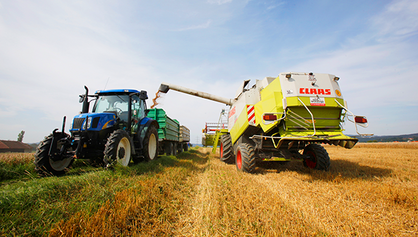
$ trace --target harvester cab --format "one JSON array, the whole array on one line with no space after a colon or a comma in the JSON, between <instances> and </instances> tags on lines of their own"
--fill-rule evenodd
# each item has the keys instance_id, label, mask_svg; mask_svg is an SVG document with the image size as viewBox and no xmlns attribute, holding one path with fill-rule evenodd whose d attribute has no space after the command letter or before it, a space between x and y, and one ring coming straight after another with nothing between
<instances>
[{"instance_id":1,"label":"harvester cab","mask_svg":"<svg viewBox=\"0 0 418 237\"><path fill-rule=\"evenodd\" d=\"M153 119L146 117L147 110L146 99L148 99L147 92L130 89L102 90L96 91L95 95L88 95L88 87L85 87L86 93L80 96L80 102L83 103L81 113L75 116L70 131L71 135L65 133L65 116L61 133L56 131L59 129L55 129L51 135L45 138L38 147L35 157L35 165L38 172L42 175L46 175L50 174L55 175L63 174L75 159L88 159L96 163L103 164L108 167L116 163L126 166L133 160L135 162L142 159L149 160L155 159L158 155L158 135L157 131L158 127L158 123ZM89 111L90 103L94 101L91 113Z\"/></svg>"},{"instance_id":2,"label":"harvester cab","mask_svg":"<svg viewBox=\"0 0 418 237\"><path fill-rule=\"evenodd\" d=\"M226 104L230 106L228 117L228 132L220 133L220 159L227 163L235 163L238 169L247 172L254 172L257 163L265 161L279 161L286 162L292 159L301 159L304 165L313 169L328 170L330 166L330 159L327 152L320 144L338 145L347 148L351 148L358 142L357 138L350 137L343 134L342 123L347 119L353 122L358 132L357 126L368 127L367 118L363 116L356 116L349 111L344 100L338 83L339 78L330 74L301 73L289 72L282 73L277 77L267 77L262 80L256 80L255 84L248 88L250 80L244 81L238 89L234 98L229 99L205 93L166 83L161 84L160 91L166 92L171 89Z\"/></svg>"}]
</instances>

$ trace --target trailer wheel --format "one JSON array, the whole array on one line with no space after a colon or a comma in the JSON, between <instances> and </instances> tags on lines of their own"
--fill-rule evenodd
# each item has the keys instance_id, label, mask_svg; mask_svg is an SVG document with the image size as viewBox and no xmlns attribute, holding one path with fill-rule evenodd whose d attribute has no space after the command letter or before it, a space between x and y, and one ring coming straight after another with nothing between
<instances>
[{"instance_id":1,"label":"trailer wheel","mask_svg":"<svg viewBox=\"0 0 418 237\"><path fill-rule=\"evenodd\" d=\"M147 133L144 140L144 149L143 151L145 160L148 161L156 159L158 155L158 134L157 130L155 126L151 126L147 131Z\"/></svg>"},{"instance_id":2,"label":"trailer wheel","mask_svg":"<svg viewBox=\"0 0 418 237\"><path fill-rule=\"evenodd\" d=\"M174 143L173 141L172 146L172 153L175 157L177 154L177 143Z\"/></svg>"},{"instance_id":3,"label":"trailer wheel","mask_svg":"<svg viewBox=\"0 0 418 237\"><path fill-rule=\"evenodd\" d=\"M183 145L184 144L180 143L177 145L178 149L178 153L182 153L183 151Z\"/></svg>"},{"instance_id":4,"label":"trailer wheel","mask_svg":"<svg viewBox=\"0 0 418 237\"><path fill-rule=\"evenodd\" d=\"M255 154L254 150L252 146L246 143L243 143L238 146L236 154L235 159L236 166L239 171L241 171L249 173L253 173L255 170L256 165Z\"/></svg>"},{"instance_id":5,"label":"trailer wheel","mask_svg":"<svg viewBox=\"0 0 418 237\"><path fill-rule=\"evenodd\" d=\"M164 149L167 156L173 155L173 144L170 142L165 142Z\"/></svg>"},{"instance_id":6,"label":"trailer wheel","mask_svg":"<svg viewBox=\"0 0 418 237\"><path fill-rule=\"evenodd\" d=\"M225 134L227 135L222 135L220 138L220 160L224 162L229 164L233 164L235 160L234 159L232 150L232 143L231 138L229 134Z\"/></svg>"},{"instance_id":7,"label":"trailer wheel","mask_svg":"<svg viewBox=\"0 0 418 237\"><path fill-rule=\"evenodd\" d=\"M130 140L129 135L126 131L120 129L113 132L109 137L105 146L104 155L104 163L106 168L112 165L117 162L123 166L128 166L130 162L131 158L131 144Z\"/></svg>"},{"instance_id":8,"label":"trailer wheel","mask_svg":"<svg viewBox=\"0 0 418 237\"><path fill-rule=\"evenodd\" d=\"M304 158L303 161L303 165L312 169L328 171L330 166L330 158L326 150L321 145L317 144L309 144L309 145L305 147L303 154L305 156L309 156L308 158Z\"/></svg>"},{"instance_id":9,"label":"trailer wheel","mask_svg":"<svg viewBox=\"0 0 418 237\"><path fill-rule=\"evenodd\" d=\"M57 176L65 174L66 170L70 167L74 160L73 157L63 158L65 159L55 161L49 156L49 152L53 138L53 134L48 135L50 136L45 137L43 141L39 144L36 150L35 157L34 161L35 169L40 176L49 176L53 175Z\"/></svg>"},{"instance_id":10,"label":"trailer wheel","mask_svg":"<svg viewBox=\"0 0 418 237\"><path fill-rule=\"evenodd\" d=\"M186 143L183 144L183 149L184 151L188 151L188 144Z\"/></svg>"}]
</instances>

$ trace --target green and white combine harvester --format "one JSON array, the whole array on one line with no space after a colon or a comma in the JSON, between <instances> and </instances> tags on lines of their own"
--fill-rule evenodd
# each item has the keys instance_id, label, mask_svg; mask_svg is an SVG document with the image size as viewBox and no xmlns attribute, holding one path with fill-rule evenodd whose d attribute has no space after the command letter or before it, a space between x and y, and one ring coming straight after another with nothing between
<instances>
[{"instance_id":1,"label":"green and white combine harvester","mask_svg":"<svg viewBox=\"0 0 418 237\"><path fill-rule=\"evenodd\" d=\"M234 98L229 99L167 83L162 83L159 90L165 94L170 89L222 103L230 106L228 117L228 129L219 130L217 134L220 138L220 159L225 162L231 164L235 163L238 170L253 173L258 162L267 161L287 162L293 159L298 159L303 161L304 166L319 170L328 170L330 166L330 158L326 150L320 144L338 145L350 149L358 142L357 138L350 137L343 134L342 123L346 120L353 122L357 133L361 135L372 135L359 133L358 126L367 127L368 122L365 116L355 116L347 107L338 84L339 78L331 74L286 72L280 74L277 78L267 77L262 80L257 80L253 86L248 87L250 80L246 80L241 84ZM215 148L219 139L215 138Z\"/></svg>"}]
</instances>

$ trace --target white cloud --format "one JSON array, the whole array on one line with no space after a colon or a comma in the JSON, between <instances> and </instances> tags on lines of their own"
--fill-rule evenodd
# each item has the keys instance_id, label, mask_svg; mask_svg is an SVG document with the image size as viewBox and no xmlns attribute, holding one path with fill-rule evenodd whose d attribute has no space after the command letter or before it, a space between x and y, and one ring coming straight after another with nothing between
<instances>
[{"instance_id":1,"label":"white cloud","mask_svg":"<svg viewBox=\"0 0 418 237\"><path fill-rule=\"evenodd\" d=\"M267 10L271 10L279 7L285 4L285 2L280 2L277 4L273 4L268 6L267 9Z\"/></svg>"},{"instance_id":2,"label":"white cloud","mask_svg":"<svg viewBox=\"0 0 418 237\"><path fill-rule=\"evenodd\" d=\"M208 0L208 3L212 4L216 4L220 5L232 2L232 0Z\"/></svg>"},{"instance_id":3,"label":"white cloud","mask_svg":"<svg viewBox=\"0 0 418 237\"><path fill-rule=\"evenodd\" d=\"M192 30L205 29L209 27L212 21L211 20L207 20L206 23L205 23L198 25L191 26L174 30L172 31L185 31Z\"/></svg>"},{"instance_id":4,"label":"white cloud","mask_svg":"<svg viewBox=\"0 0 418 237\"><path fill-rule=\"evenodd\" d=\"M380 40L384 40L402 37L407 37L418 34L418 1L414 0L400 0L398 1L394 1L386 7L385 11L372 18L372 22L374 27L378 28L378 35L384 39Z\"/></svg>"}]
</instances>

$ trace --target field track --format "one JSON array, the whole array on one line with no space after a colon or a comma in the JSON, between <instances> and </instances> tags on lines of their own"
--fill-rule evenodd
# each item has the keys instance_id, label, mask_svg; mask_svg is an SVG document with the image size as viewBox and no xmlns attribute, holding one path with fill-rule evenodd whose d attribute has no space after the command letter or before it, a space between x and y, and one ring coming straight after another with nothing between
<instances>
[{"instance_id":1,"label":"field track","mask_svg":"<svg viewBox=\"0 0 418 237\"><path fill-rule=\"evenodd\" d=\"M133 172L136 166L123 169L121 174L112 176L112 181L127 187L115 189L114 194L96 208L91 208L89 212L82 209L66 211L61 221L53 220L48 233L52 236L71 236L75 235L90 236L130 236L318 236L418 236L418 144L361 144L350 150L332 146L325 146L331 158L331 168L329 172L316 171L304 168L300 161L293 161L284 165L266 164L261 168L257 168L255 174L237 172L235 166L220 162L218 155L212 155L209 148L201 148L180 155L168 165L161 164L151 173ZM63 197L70 203L75 202L71 193ZM95 171L78 176L95 175Z\"/></svg>"}]
</instances>

